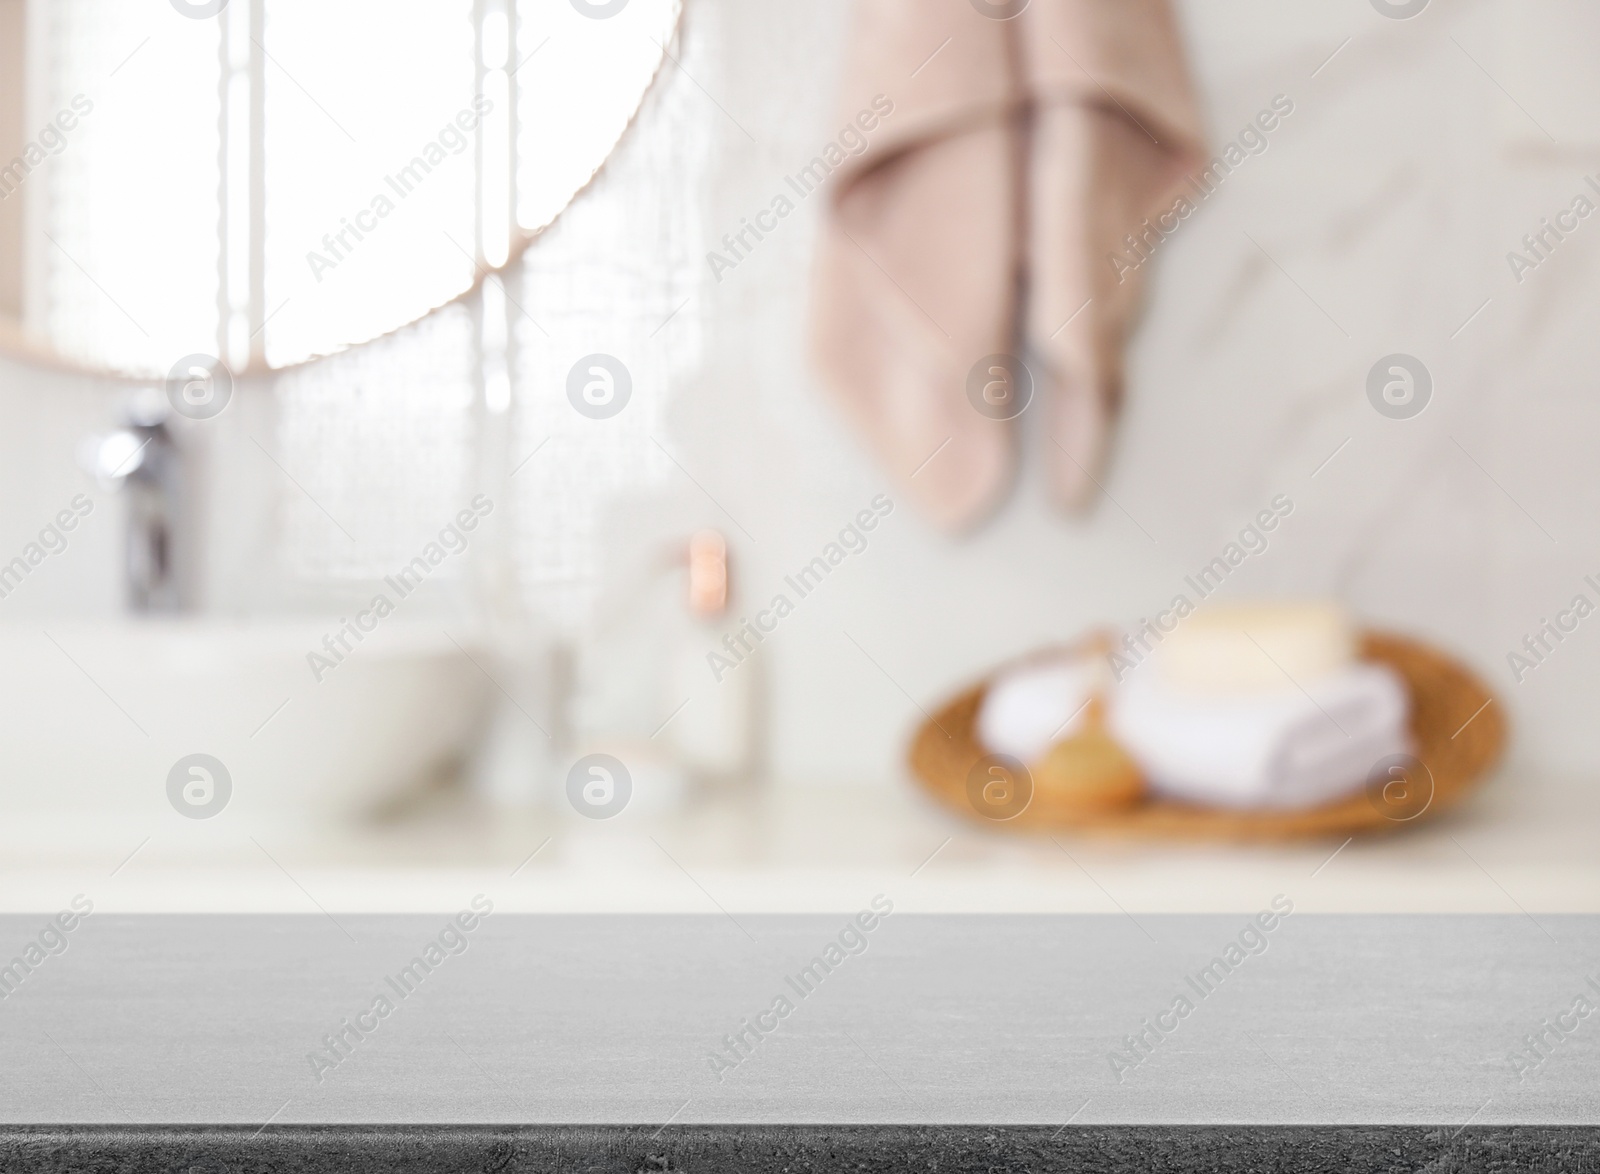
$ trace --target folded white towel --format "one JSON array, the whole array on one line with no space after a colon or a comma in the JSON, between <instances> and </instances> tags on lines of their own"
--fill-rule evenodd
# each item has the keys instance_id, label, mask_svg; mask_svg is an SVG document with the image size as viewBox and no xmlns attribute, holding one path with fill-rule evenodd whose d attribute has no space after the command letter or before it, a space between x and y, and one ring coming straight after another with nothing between
<instances>
[{"instance_id":1,"label":"folded white towel","mask_svg":"<svg viewBox=\"0 0 1600 1174\"><path fill-rule=\"evenodd\" d=\"M991 752L1010 756L1026 764L1037 762L1055 742L1071 735L1086 719L1087 704L1104 675L1103 659L1063 654L1016 666L1002 673L988 688L977 718L977 731L982 744Z\"/></svg>"},{"instance_id":2,"label":"folded white towel","mask_svg":"<svg viewBox=\"0 0 1600 1174\"><path fill-rule=\"evenodd\" d=\"M1228 695L1189 693L1165 683L1156 672L1135 671L1115 694L1110 707L1110 729L1143 770L1153 791L1186 802L1233 807L1293 808L1315 806L1362 788L1369 771L1382 757L1408 751L1408 698L1401 680L1387 667L1361 662L1305 683L1305 691L1288 684L1280 690Z\"/></svg>"}]
</instances>

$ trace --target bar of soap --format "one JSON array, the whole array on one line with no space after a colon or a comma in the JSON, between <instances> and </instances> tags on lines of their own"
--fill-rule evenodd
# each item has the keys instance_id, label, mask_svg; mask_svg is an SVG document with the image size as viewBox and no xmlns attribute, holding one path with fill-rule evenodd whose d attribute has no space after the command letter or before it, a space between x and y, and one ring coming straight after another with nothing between
<instances>
[{"instance_id":1,"label":"bar of soap","mask_svg":"<svg viewBox=\"0 0 1600 1174\"><path fill-rule=\"evenodd\" d=\"M1159 645L1154 658L1161 679L1172 688L1199 694L1226 694L1300 687L1350 666L1356 658L1356 637L1351 619L1343 608L1330 602L1216 605L1203 608L1181 622Z\"/></svg>"}]
</instances>

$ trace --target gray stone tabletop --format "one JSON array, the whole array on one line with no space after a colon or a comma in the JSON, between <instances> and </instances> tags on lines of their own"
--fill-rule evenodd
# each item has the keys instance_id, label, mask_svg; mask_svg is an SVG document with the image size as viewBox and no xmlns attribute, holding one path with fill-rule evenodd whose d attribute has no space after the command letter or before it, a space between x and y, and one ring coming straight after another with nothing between
<instances>
[{"instance_id":1,"label":"gray stone tabletop","mask_svg":"<svg viewBox=\"0 0 1600 1174\"><path fill-rule=\"evenodd\" d=\"M1323 916L1277 909L1209 916L937 916L894 913L887 898L854 914L787 916L506 915L468 897L457 915L8 915L0 924L0 1122L21 1126L620 1126L1294 1126L1596 1126L1600 1116L1600 918L1575 916Z\"/></svg>"}]
</instances>

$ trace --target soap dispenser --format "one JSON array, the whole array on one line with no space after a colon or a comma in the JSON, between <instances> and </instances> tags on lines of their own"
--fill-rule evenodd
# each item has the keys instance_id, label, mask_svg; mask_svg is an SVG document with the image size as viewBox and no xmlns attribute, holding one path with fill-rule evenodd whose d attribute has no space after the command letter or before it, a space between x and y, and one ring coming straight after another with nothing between
<instances>
[{"instance_id":1,"label":"soap dispenser","mask_svg":"<svg viewBox=\"0 0 1600 1174\"><path fill-rule=\"evenodd\" d=\"M729 545L721 532L709 528L692 534L687 545L680 621L676 623L668 679L668 703L680 708L665 729L680 761L703 790L750 784L758 771L758 706L764 665L758 649L732 664L726 652L726 640L742 626L731 619L735 588Z\"/></svg>"}]
</instances>

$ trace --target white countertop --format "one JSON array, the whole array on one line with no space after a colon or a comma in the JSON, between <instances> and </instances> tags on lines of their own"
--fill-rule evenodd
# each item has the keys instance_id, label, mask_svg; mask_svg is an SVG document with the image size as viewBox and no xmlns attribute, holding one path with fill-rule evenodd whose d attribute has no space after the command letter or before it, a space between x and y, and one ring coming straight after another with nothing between
<instances>
[{"instance_id":1,"label":"white countertop","mask_svg":"<svg viewBox=\"0 0 1600 1174\"><path fill-rule=\"evenodd\" d=\"M1323 912L1600 912L1600 787L1581 780L1530 777L1508 769L1458 810L1387 836L1272 846L1136 842L1062 835L1052 838L994 830L956 819L902 787L823 788L773 787L651 818L630 812L604 823L551 812L494 810L443 794L386 823L337 829L229 823L228 813L204 822L12 816L0 828L0 911L54 910L81 891L105 911L393 912L455 909L465 894L483 891L509 912L812 912L853 910L875 892L891 893L902 910L934 912L1231 912L1258 909L1276 892L1290 893L1300 909Z\"/></svg>"}]
</instances>

